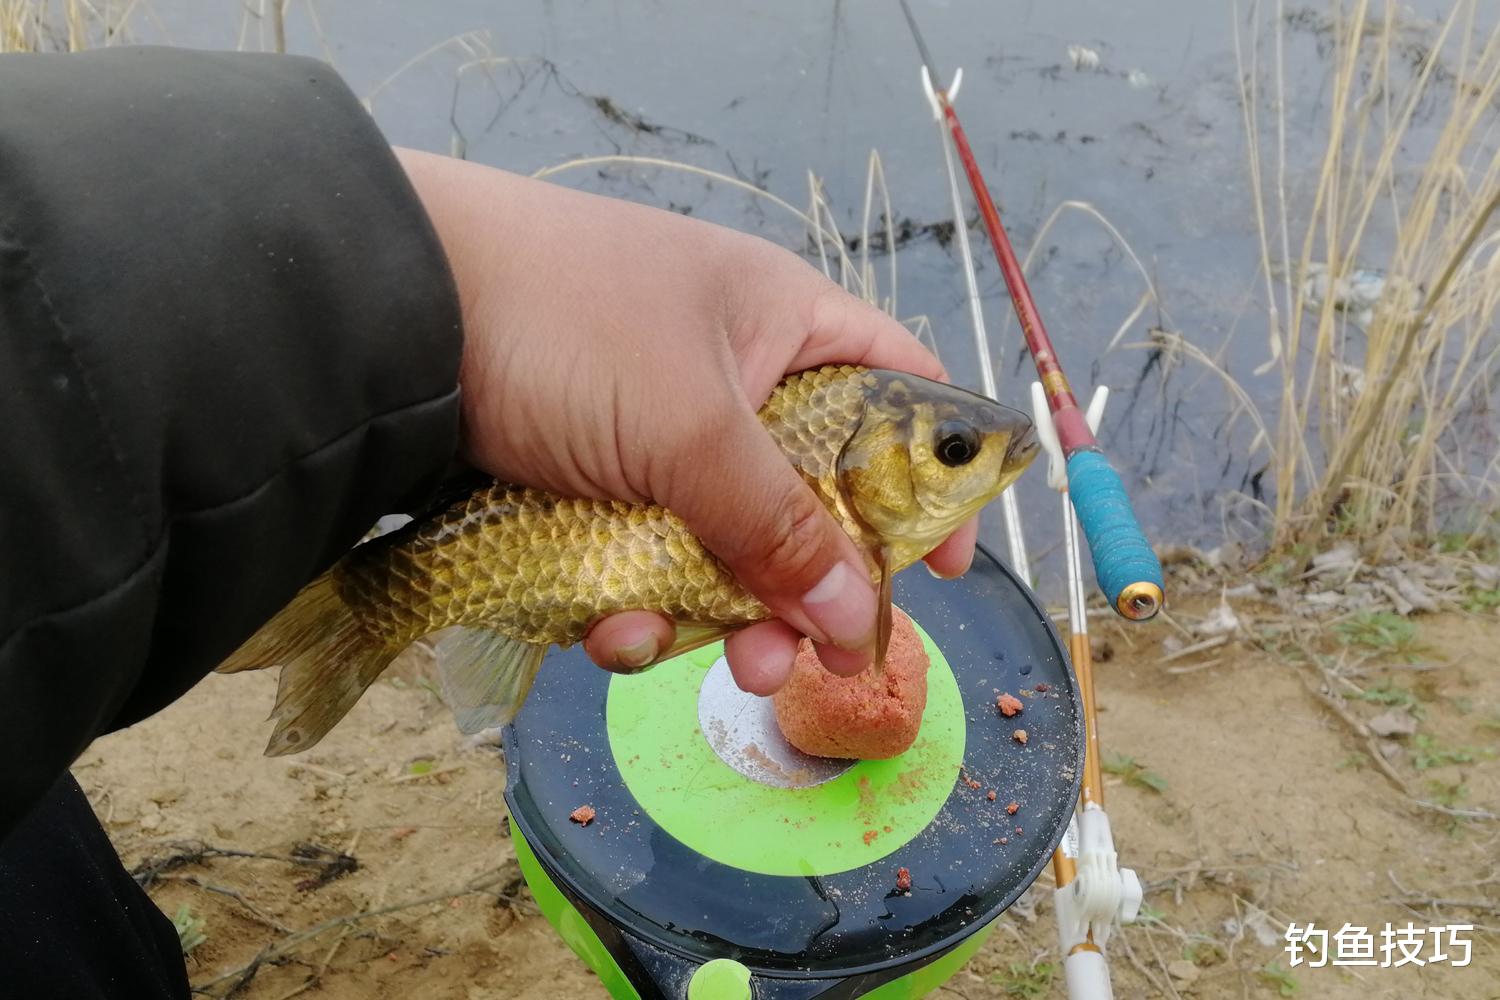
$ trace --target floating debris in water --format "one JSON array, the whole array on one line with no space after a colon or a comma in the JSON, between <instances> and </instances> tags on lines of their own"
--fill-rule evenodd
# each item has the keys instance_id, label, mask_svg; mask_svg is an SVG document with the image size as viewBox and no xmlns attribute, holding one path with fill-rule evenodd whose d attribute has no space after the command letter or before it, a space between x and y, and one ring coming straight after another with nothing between
<instances>
[{"instance_id":1,"label":"floating debris in water","mask_svg":"<svg viewBox=\"0 0 1500 1000\"><path fill-rule=\"evenodd\" d=\"M1354 268L1346 274L1335 276L1331 275L1327 264L1314 262L1308 265L1299 290L1309 309L1320 310L1329 300L1335 309L1346 313L1356 325L1366 329L1372 322L1377 308L1402 308L1414 314L1418 305L1418 294L1425 290L1420 287L1414 290L1408 283L1398 278L1392 281L1382 269Z\"/></svg>"},{"instance_id":2,"label":"floating debris in water","mask_svg":"<svg viewBox=\"0 0 1500 1000\"><path fill-rule=\"evenodd\" d=\"M1336 378L1339 395L1351 400L1356 399L1364 393L1367 384L1363 367L1341 362L1331 362L1331 369ZM1359 314L1368 318L1364 320L1355 319L1365 326L1371 314L1367 312Z\"/></svg>"},{"instance_id":3,"label":"floating debris in water","mask_svg":"<svg viewBox=\"0 0 1500 1000\"><path fill-rule=\"evenodd\" d=\"M1067 46L1067 53L1075 70L1086 71L1098 71L1101 61L1099 53L1095 50L1081 45L1071 44Z\"/></svg>"}]
</instances>

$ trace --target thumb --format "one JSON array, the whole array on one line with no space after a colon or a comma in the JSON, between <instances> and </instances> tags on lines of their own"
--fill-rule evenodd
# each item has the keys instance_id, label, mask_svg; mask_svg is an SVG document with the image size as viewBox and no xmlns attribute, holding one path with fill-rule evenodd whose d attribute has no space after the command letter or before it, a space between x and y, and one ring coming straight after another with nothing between
<instances>
[{"instance_id":1,"label":"thumb","mask_svg":"<svg viewBox=\"0 0 1500 1000\"><path fill-rule=\"evenodd\" d=\"M775 615L818 642L868 654L874 647L877 595L858 549L746 406L740 410L714 442L710 453L733 456L727 463L687 462L670 471L668 491L656 494L732 572L741 584L770 608Z\"/></svg>"}]
</instances>

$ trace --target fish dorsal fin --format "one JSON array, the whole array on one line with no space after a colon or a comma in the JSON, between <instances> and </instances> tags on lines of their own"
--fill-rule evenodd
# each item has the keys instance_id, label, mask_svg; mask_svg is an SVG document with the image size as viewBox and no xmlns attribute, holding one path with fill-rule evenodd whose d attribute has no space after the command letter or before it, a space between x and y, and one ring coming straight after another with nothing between
<instances>
[{"instance_id":1,"label":"fish dorsal fin","mask_svg":"<svg viewBox=\"0 0 1500 1000\"><path fill-rule=\"evenodd\" d=\"M436 655L442 698L454 715L458 728L467 735L510 723L519 711L529 692L548 646L515 639L489 629L452 626L430 637Z\"/></svg>"}]
</instances>

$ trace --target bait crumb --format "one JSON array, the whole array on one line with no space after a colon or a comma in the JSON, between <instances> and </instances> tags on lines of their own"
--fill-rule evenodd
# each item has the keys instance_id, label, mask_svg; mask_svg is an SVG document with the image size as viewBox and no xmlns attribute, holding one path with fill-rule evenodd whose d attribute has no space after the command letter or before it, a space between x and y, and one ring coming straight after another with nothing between
<instances>
[{"instance_id":1,"label":"bait crumb","mask_svg":"<svg viewBox=\"0 0 1500 1000\"><path fill-rule=\"evenodd\" d=\"M1028 741L1028 736L1025 729L1015 729L1012 735L1014 740L1022 745L1026 745Z\"/></svg>"},{"instance_id":2,"label":"bait crumb","mask_svg":"<svg viewBox=\"0 0 1500 1000\"><path fill-rule=\"evenodd\" d=\"M997 707L1003 716L1009 718L1021 713L1024 707L1021 701L1008 693L1002 693L997 699Z\"/></svg>"},{"instance_id":3,"label":"bait crumb","mask_svg":"<svg viewBox=\"0 0 1500 1000\"><path fill-rule=\"evenodd\" d=\"M1022 835L1023 831L1022 827L1018 826L1014 828L1017 835Z\"/></svg>"},{"instance_id":4,"label":"bait crumb","mask_svg":"<svg viewBox=\"0 0 1500 1000\"><path fill-rule=\"evenodd\" d=\"M1008 844L1008 837L1001 837L992 842L996 845L1004 845Z\"/></svg>"},{"instance_id":5,"label":"bait crumb","mask_svg":"<svg viewBox=\"0 0 1500 1000\"><path fill-rule=\"evenodd\" d=\"M997 797L997 793L995 789L990 789L987 794L987 799L992 802L996 801Z\"/></svg>"},{"instance_id":6,"label":"bait crumb","mask_svg":"<svg viewBox=\"0 0 1500 1000\"><path fill-rule=\"evenodd\" d=\"M1019 803L1013 800L1005 807L1007 814L1014 815L1019 811Z\"/></svg>"},{"instance_id":7,"label":"bait crumb","mask_svg":"<svg viewBox=\"0 0 1500 1000\"><path fill-rule=\"evenodd\" d=\"M895 888L899 891L905 893L910 893L912 883L911 874L908 868L904 867L900 867L897 871L895 881Z\"/></svg>"},{"instance_id":8,"label":"bait crumb","mask_svg":"<svg viewBox=\"0 0 1500 1000\"><path fill-rule=\"evenodd\" d=\"M869 846L879 835L877 831L873 829L869 829L864 832L863 837L863 841L866 846Z\"/></svg>"},{"instance_id":9,"label":"bait crumb","mask_svg":"<svg viewBox=\"0 0 1500 1000\"><path fill-rule=\"evenodd\" d=\"M1034 685L1034 690L1038 693L1045 693L1050 690L1050 685L1044 682L1040 682Z\"/></svg>"},{"instance_id":10,"label":"bait crumb","mask_svg":"<svg viewBox=\"0 0 1500 1000\"><path fill-rule=\"evenodd\" d=\"M570 813L569 818L571 821L585 827L591 823L596 817L596 811L592 806L586 805L581 805Z\"/></svg>"},{"instance_id":11,"label":"bait crumb","mask_svg":"<svg viewBox=\"0 0 1500 1000\"><path fill-rule=\"evenodd\" d=\"M960 776L962 781L971 789L977 789L981 787L981 783L971 777L965 769L961 766Z\"/></svg>"}]
</instances>

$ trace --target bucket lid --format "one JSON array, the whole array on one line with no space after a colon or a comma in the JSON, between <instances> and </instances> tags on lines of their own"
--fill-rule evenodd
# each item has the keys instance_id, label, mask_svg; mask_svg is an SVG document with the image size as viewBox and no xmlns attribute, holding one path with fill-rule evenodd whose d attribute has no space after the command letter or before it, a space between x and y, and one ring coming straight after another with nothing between
<instances>
[{"instance_id":1,"label":"bucket lid","mask_svg":"<svg viewBox=\"0 0 1500 1000\"><path fill-rule=\"evenodd\" d=\"M1029 590L983 548L968 575L943 582L922 571L898 575L895 602L917 623L931 658L928 709L915 746L900 757L847 766L810 759L804 775L780 747L758 755L751 748L780 735L745 726L737 739L708 738L725 709L709 706L722 643L694 651L635 676L611 675L593 666L579 649L555 652L545 662L523 711L505 734L511 815L548 872L579 900L627 933L695 965L731 957L759 976L778 978L849 977L926 961L990 922L1022 893L1046 865L1073 812L1081 776L1084 736L1077 689L1058 636ZM1023 712L1008 719L996 709L1001 692L1020 698ZM735 718L766 709L763 700L746 697ZM586 825L570 818L581 805L594 811ZM898 888L898 870L909 872L910 889Z\"/></svg>"}]
</instances>

